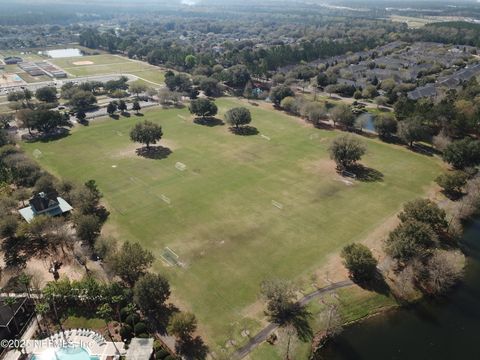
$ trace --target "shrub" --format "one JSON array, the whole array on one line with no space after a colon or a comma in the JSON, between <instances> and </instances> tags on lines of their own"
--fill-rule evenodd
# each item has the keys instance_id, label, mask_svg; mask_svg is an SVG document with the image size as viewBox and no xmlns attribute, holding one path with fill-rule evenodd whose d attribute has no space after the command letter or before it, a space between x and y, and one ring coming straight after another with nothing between
<instances>
[{"instance_id":1,"label":"shrub","mask_svg":"<svg viewBox=\"0 0 480 360\"><path fill-rule=\"evenodd\" d=\"M130 325L133 326L137 323L139 322L140 318L138 314L134 313L127 316L125 322Z\"/></svg>"},{"instance_id":2,"label":"shrub","mask_svg":"<svg viewBox=\"0 0 480 360\"><path fill-rule=\"evenodd\" d=\"M148 329L146 324L142 322L138 322L134 327L134 332L136 335L148 332Z\"/></svg>"},{"instance_id":3,"label":"shrub","mask_svg":"<svg viewBox=\"0 0 480 360\"><path fill-rule=\"evenodd\" d=\"M132 337L133 333L132 327L130 325L126 324L124 324L124 325L120 330L120 334L123 339L128 339Z\"/></svg>"},{"instance_id":4,"label":"shrub","mask_svg":"<svg viewBox=\"0 0 480 360\"><path fill-rule=\"evenodd\" d=\"M155 359L163 359L171 354L166 350L162 348L163 349L158 350L155 354Z\"/></svg>"}]
</instances>

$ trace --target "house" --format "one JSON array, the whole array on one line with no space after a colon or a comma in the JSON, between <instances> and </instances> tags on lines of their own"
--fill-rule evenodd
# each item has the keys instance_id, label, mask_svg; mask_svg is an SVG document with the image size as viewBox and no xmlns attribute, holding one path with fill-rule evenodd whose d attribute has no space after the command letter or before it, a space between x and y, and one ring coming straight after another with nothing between
<instances>
[{"instance_id":1,"label":"house","mask_svg":"<svg viewBox=\"0 0 480 360\"><path fill-rule=\"evenodd\" d=\"M29 202L29 206L19 210L20 213L25 220L30 223L34 217L40 215L57 216L73 210L72 206L68 203L62 198L57 196L57 194L45 194L44 192L40 192L32 198Z\"/></svg>"},{"instance_id":2,"label":"house","mask_svg":"<svg viewBox=\"0 0 480 360\"><path fill-rule=\"evenodd\" d=\"M416 88L416 89L407 93L408 98L414 100L418 100L418 99L427 97L432 98L436 96L437 95L437 91L435 87L431 85L427 85L425 86Z\"/></svg>"},{"instance_id":3,"label":"house","mask_svg":"<svg viewBox=\"0 0 480 360\"><path fill-rule=\"evenodd\" d=\"M4 57L4 63L7 65L13 65L17 64L24 61L23 60L23 59L19 57L15 56Z\"/></svg>"}]
</instances>

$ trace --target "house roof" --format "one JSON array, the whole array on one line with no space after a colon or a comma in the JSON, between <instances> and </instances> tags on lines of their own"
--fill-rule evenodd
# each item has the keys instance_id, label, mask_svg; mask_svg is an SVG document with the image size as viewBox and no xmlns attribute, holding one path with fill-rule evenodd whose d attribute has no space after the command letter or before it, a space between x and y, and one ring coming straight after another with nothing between
<instances>
[{"instance_id":1,"label":"house roof","mask_svg":"<svg viewBox=\"0 0 480 360\"><path fill-rule=\"evenodd\" d=\"M18 298L15 304L10 308L10 306L4 304L4 298L0 299L0 327L5 327L9 325L9 324L12 320L14 316L26 301L26 298Z\"/></svg>"},{"instance_id":2,"label":"house roof","mask_svg":"<svg viewBox=\"0 0 480 360\"><path fill-rule=\"evenodd\" d=\"M43 211L41 214L52 216L57 216L69 211L73 210L72 206L61 197L56 197L56 201L57 205L53 206L49 209ZM36 211L31 207L33 206L29 206L19 210L19 212L26 221L30 223L37 214L38 216L38 211Z\"/></svg>"},{"instance_id":3,"label":"house roof","mask_svg":"<svg viewBox=\"0 0 480 360\"><path fill-rule=\"evenodd\" d=\"M37 212L41 212L51 208L54 207L58 206L58 202L56 194L46 194L43 192L41 192L37 194L29 201L29 203L33 210Z\"/></svg>"}]
</instances>

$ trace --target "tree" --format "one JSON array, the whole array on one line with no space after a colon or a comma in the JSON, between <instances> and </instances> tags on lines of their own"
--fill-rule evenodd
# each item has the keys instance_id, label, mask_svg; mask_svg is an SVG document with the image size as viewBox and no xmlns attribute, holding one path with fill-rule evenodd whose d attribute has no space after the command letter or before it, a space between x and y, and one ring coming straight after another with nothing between
<instances>
[{"instance_id":1,"label":"tree","mask_svg":"<svg viewBox=\"0 0 480 360\"><path fill-rule=\"evenodd\" d=\"M426 130L420 120L416 118L409 118L411 119L406 119L400 122L398 126L398 135L404 142L408 144L409 147L412 147L414 142L424 140L426 137Z\"/></svg>"},{"instance_id":2,"label":"tree","mask_svg":"<svg viewBox=\"0 0 480 360\"><path fill-rule=\"evenodd\" d=\"M343 104L335 106L335 107L331 112L331 117L335 127L336 123L340 123L342 125L347 128L349 128L353 127L355 119L355 117L351 110L350 106Z\"/></svg>"},{"instance_id":3,"label":"tree","mask_svg":"<svg viewBox=\"0 0 480 360\"><path fill-rule=\"evenodd\" d=\"M219 87L219 82L215 78L209 77L205 78L200 81L199 88L204 92L206 96L217 96L221 95L221 91Z\"/></svg>"},{"instance_id":4,"label":"tree","mask_svg":"<svg viewBox=\"0 0 480 360\"><path fill-rule=\"evenodd\" d=\"M424 258L430 254L430 249L437 243L437 236L433 229L428 224L413 220L409 220L402 223L395 229L391 232L385 242L385 250L388 255L395 259L405 262L417 257Z\"/></svg>"},{"instance_id":5,"label":"tree","mask_svg":"<svg viewBox=\"0 0 480 360\"><path fill-rule=\"evenodd\" d=\"M299 110L299 108L297 100L294 98L296 97L288 96L284 98L283 98L280 103L280 107L286 111L293 114L298 114Z\"/></svg>"},{"instance_id":6,"label":"tree","mask_svg":"<svg viewBox=\"0 0 480 360\"><path fill-rule=\"evenodd\" d=\"M43 87L38 89L35 93L35 97L40 101L47 103L52 103L57 101L57 90L55 87L51 87L47 86L48 87Z\"/></svg>"},{"instance_id":7,"label":"tree","mask_svg":"<svg viewBox=\"0 0 480 360\"><path fill-rule=\"evenodd\" d=\"M343 135L334 139L329 149L331 159L333 159L336 163L338 168L342 170L347 169L353 166L366 152L366 147L362 141L356 137L349 135Z\"/></svg>"},{"instance_id":8,"label":"tree","mask_svg":"<svg viewBox=\"0 0 480 360\"><path fill-rule=\"evenodd\" d=\"M147 273L138 280L135 285L133 291L135 304L137 304L139 308L147 313L158 311L164 307L166 301L170 295L170 286L166 278L159 274Z\"/></svg>"},{"instance_id":9,"label":"tree","mask_svg":"<svg viewBox=\"0 0 480 360\"><path fill-rule=\"evenodd\" d=\"M452 171L454 172L445 173L437 177L435 181L439 186L443 189L444 193L451 197L458 197L462 192L463 187L465 186L467 182L468 176L465 172L461 171Z\"/></svg>"},{"instance_id":10,"label":"tree","mask_svg":"<svg viewBox=\"0 0 480 360\"><path fill-rule=\"evenodd\" d=\"M72 125L67 117L57 111L47 110L34 110L27 114L27 119L28 124L31 128L39 131L44 133L48 133L55 129L59 127Z\"/></svg>"},{"instance_id":11,"label":"tree","mask_svg":"<svg viewBox=\"0 0 480 360\"><path fill-rule=\"evenodd\" d=\"M43 318L45 318L45 315L49 312L50 308L48 302L39 302L35 304L35 312ZM40 325L40 322L38 322L38 325L41 332L43 331ZM48 333L48 326L44 326L47 331Z\"/></svg>"},{"instance_id":12,"label":"tree","mask_svg":"<svg viewBox=\"0 0 480 360\"><path fill-rule=\"evenodd\" d=\"M78 110L76 116L77 120L81 123L85 122L86 118L86 114L84 110Z\"/></svg>"},{"instance_id":13,"label":"tree","mask_svg":"<svg viewBox=\"0 0 480 360\"><path fill-rule=\"evenodd\" d=\"M203 118L210 117L212 117L216 115L218 111L218 109L215 103L214 102L207 99L199 98L201 99L192 100L190 104L189 111L193 114L199 116Z\"/></svg>"},{"instance_id":14,"label":"tree","mask_svg":"<svg viewBox=\"0 0 480 360\"><path fill-rule=\"evenodd\" d=\"M130 132L130 139L134 142L138 142L146 145L148 150L151 144L155 144L162 138L163 134L161 126L158 125L150 121L146 120L144 122L140 122L135 125Z\"/></svg>"},{"instance_id":15,"label":"tree","mask_svg":"<svg viewBox=\"0 0 480 360\"><path fill-rule=\"evenodd\" d=\"M251 121L251 115L250 110L244 107L237 107L229 110L225 113L225 118L226 122L238 129L239 126L248 125Z\"/></svg>"},{"instance_id":16,"label":"tree","mask_svg":"<svg viewBox=\"0 0 480 360\"><path fill-rule=\"evenodd\" d=\"M74 220L77 236L81 239L87 242L92 245L97 237L99 236L101 228L101 223L99 219L96 215L90 214L80 214L75 216Z\"/></svg>"},{"instance_id":17,"label":"tree","mask_svg":"<svg viewBox=\"0 0 480 360\"><path fill-rule=\"evenodd\" d=\"M197 61L195 56L190 54L185 57L185 66L190 69L194 68L196 65Z\"/></svg>"},{"instance_id":18,"label":"tree","mask_svg":"<svg viewBox=\"0 0 480 360\"><path fill-rule=\"evenodd\" d=\"M73 111L84 110L88 110L92 108L97 102L97 100L95 96L91 93L87 91L76 91L72 96L69 101L68 103L70 107L71 107Z\"/></svg>"},{"instance_id":19,"label":"tree","mask_svg":"<svg viewBox=\"0 0 480 360\"><path fill-rule=\"evenodd\" d=\"M387 114L380 114L375 117L374 122L374 127L378 134L381 139L387 139L392 137L397 131L398 122L396 120L393 115Z\"/></svg>"},{"instance_id":20,"label":"tree","mask_svg":"<svg viewBox=\"0 0 480 360\"><path fill-rule=\"evenodd\" d=\"M135 94L136 98L138 99L140 93L146 92L148 88L145 84L140 81L137 80L129 85L129 92Z\"/></svg>"},{"instance_id":21,"label":"tree","mask_svg":"<svg viewBox=\"0 0 480 360\"><path fill-rule=\"evenodd\" d=\"M446 231L448 224L445 210L439 208L436 203L428 199L416 199L405 204L402 212L398 216L401 221L404 222L411 220L419 221L428 225L439 235Z\"/></svg>"},{"instance_id":22,"label":"tree","mask_svg":"<svg viewBox=\"0 0 480 360\"><path fill-rule=\"evenodd\" d=\"M119 276L123 281L131 286L133 286L140 277L146 273L146 272L151 266L154 260L154 258L151 252L142 248L138 243L131 243L127 241L122 245L121 249L107 260L115 274Z\"/></svg>"},{"instance_id":23,"label":"tree","mask_svg":"<svg viewBox=\"0 0 480 360\"><path fill-rule=\"evenodd\" d=\"M417 261L414 264L414 268L416 275L416 280L424 291L433 295L438 295L446 292L461 279L463 272L462 260L463 255L457 251L436 250L425 262Z\"/></svg>"},{"instance_id":24,"label":"tree","mask_svg":"<svg viewBox=\"0 0 480 360\"><path fill-rule=\"evenodd\" d=\"M476 166L480 164L480 140L473 140L469 138L465 138L465 139L457 141L451 142L446 148L443 153L443 160L452 165L456 169L463 169Z\"/></svg>"},{"instance_id":25,"label":"tree","mask_svg":"<svg viewBox=\"0 0 480 360\"><path fill-rule=\"evenodd\" d=\"M125 113L127 109L127 105L125 101L124 100L120 100L118 104L118 110L119 110L123 113Z\"/></svg>"},{"instance_id":26,"label":"tree","mask_svg":"<svg viewBox=\"0 0 480 360\"><path fill-rule=\"evenodd\" d=\"M284 328L289 326L294 327L299 338L304 341L312 337L312 331L308 323L308 321L311 316L310 312L303 307L302 305L295 301L295 293L294 289L290 283L282 280L268 280L261 283L261 290L262 296L267 302L267 306L266 313L270 320Z\"/></svg>"},{"instance_id":27,"label":"tree","mask_svg":"<svg viewBox=\"0 0 480 360\"><path fill-rule=\"evenodd\" d=\"M133 102L132 109L136 112L137 116L138 114L141 109L140 103L136 100Z\"/></svg>"},{"instance_id":28,"label":"tree","mask_svg":"<svg viewBox=\"0 0 480 360\"><path fill-rule=\"evenodd\" d=\"M279 106L281 102L284 98L289 96L294 97L295 95L292 89L289 87L285 85L281 85L274 87L271 89L270 96L271 101L276 105Z\"/></svg>"},{"instance_id":29,"label":"tree","mask_svg":"<svg viewBox=\"0 0 480 360\"><path fill-rule=\"evenodd\" d=\"M374 278L376 272L376 268L378 261L374 258L372 253L369 248L362 244L357 244L355 243L347 245L342 249L341 256L343 258L343 262L345 266L349 271L352 277L357 281L368 281Z\"/></svg>"},{"instance_id":30,"label":"tree","mask_svg":"<svg viewBox=\"0 0 480 360\"><path fill-rule=\"evenodd\" d=\"M194 314L187 312L176 312L171 318L168 325L167 329L169 333L173 335L179 339L184 340L189 339L194 332L196 331L197 327L197 320Z\"/></svg>"},{"instance_id":31,"label":"tree","mask_svg":"<svg viewBox=\"0 0 480 360\"><path fill-rule=\"evenodd\" d=\"M113 115L117 110L117 106L116 102L112 102L114 101L110 102L109 103L107 106L107 112L110 116L114 116Z\"/></svg>"}]
</instances>

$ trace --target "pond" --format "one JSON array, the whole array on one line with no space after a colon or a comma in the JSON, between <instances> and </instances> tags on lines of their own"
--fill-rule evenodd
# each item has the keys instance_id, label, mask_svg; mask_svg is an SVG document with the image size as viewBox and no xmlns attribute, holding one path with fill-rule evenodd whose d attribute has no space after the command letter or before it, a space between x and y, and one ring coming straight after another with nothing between
<instances>
[{"instance_id":1,"label":"pond","mask_svg":"<svg viewBox=\"0 0 480 360\"><path fill-rule=\"evenodd\" d=\"M83 54L80 49L72 48L66 48L64 49L47 50L42 53L52 58L59 58L74 57L78 57L83 56Z\"/></svg>"},{"instance_id":2,"label":"pond","mask_svg":"<svg viewBox=\"0 0 480 360\"><path fill-rule=\"evenodd\" d=\"M435 301L425 301L407 308L391 312L387 314L369 319L348 328L326 348L323 353L326 359L344 360L357 359L381 360L394 359L433 359L437 360L458 359L480 359L480 347L476 346L479 339L480 311L480 221L475 221L466 230L461 245L468 257L468 261L464 281L448 297Z\"/></svg>"}]
</instances>

